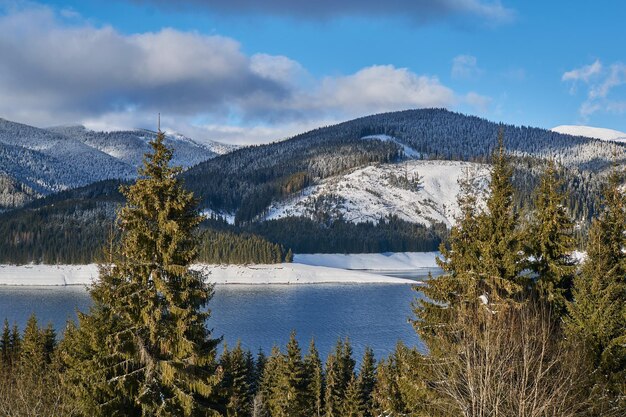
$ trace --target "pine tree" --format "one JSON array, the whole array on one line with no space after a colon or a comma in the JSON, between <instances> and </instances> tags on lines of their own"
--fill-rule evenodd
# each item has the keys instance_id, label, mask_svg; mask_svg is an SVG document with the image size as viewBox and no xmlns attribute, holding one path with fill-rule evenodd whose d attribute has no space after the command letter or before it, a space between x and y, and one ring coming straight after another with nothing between
<instances>
[{"instance_id":1,"label":"pine tree","mask_svg":"<svg viewBox=\"0 0 626 417\"><path fill-rule=\"evenodd\" d=\"M309 382L305 366L303 362L300 348L296 338L295 332L292 332L287 347L287 351L283 377L283 392L288 404L284 411L284 416L296 417L295 416L309 417L307 403L307 389Z\"/></svg>"},{"instance_id":2,"label":"pine tree","mask_svg":"<svg viewBox=\"0 0 626 417\"><path fill-rule=\"evenodd\" d=\"M357 379L353 374L346 388L345 395L341 407L341 417L363 417L363 406L360 393L359 386Z\"/></svg>"},{"instance_id":3,"label":"pine tree","mask_svg":"<svg viewBox=\"0 0 626 417\"><path fill-rule=\"evenodd\" d=\"M564 196L560 191L561 185L554 161L550 160L542 177L535 198L535 210L532 222L529 229L527 241L527 254L533 256L529 266L537 275L537 286L540 293L551 305L558 316L565 311L566 300L570 298L571 288L575 271L575 265L571 255L575 248L575 243L573 235L573 223L564 206Z\"/></svg>"},{"instance_id":4,"label":"pine tree","mask_svg":"<svg viewBox=\"0 0 626 417\"><path fill-rule=\"evenodd\" d=\"M19 329L17 325L18 324L14 324L11 331L10 340L10 347L11 345L10 354L12 363L16 363L20 357L21 351L21 338Z\"/></svg>"},{"instance_id":5,"label":"pine tree","mask_svg":"<svg viewBox=\"0 0 626 417\"><path fill-rule=\"evenodd\" d=\"M73 390L84 415L216 415L215 387L219 380L215 360L215 350L219 340L212 339L206 323L210 313L204 309L213 294L212 287L206 284L202 275L188 268L195 256L197 239L194 231L203 218L196 213L194 195L184 190L177 177L181 168L170 166L172 151L164 146L164 134L160 132L151 143L152 153L146 155L136 184L121 188L127 202L117 216L122 238L119 245L113 247L106 264L100 266L100 280L90 291L94 304L89 314L79 315L80 327L67 344L69 368L67 383Z\"/></svg>"},{"instance_id":6,"label":"pine tree","mask_svg":"<svg viewBox=\"0 0 626 417\"><path fill-rule=\"evenodd\" d=\"M487 211L479 217L478 226L480 238L478 248L480 252L480 278L481 290L487 298L489 303L497 304L514 296L521 290L520 284L521 279L519 274L522 268L521 244L519 240L518 217L513 201L513 187L511 182L513 170L505 150L503 134L501 130L498 137L498 147L492 156L492 166L486 204Z\"/></svg>"},{"instance_id":7,"label":"pine tree","mask_svg":"<svg viewBox=\"0 0 626 417\"><path fill-rule=\"evenodd\" d=\"M394 358L390 357L387 359L383 359L378 363L377 370L377 380L376 385L372 394L373 410L373 414L377 416L389 416L404 415L407 411L398 386L399 376L399 372Z\"/></svg>"},{"instance_id":8,"label":"pine tree","mask_svg":"<svg viewBox=\"0 0 626 417\"><path fill-rule=\"evenodd\" d=\"M367 347L364 354L361 364L358 379L358 386L360 395L360 399L363 409L363 417L372 417L372 393L376 384L376 364L373 351L371 348Z\"/></svg>"},{"instance_id":9,"label":"pine tree","mask_svg":"<svg viewBox=\"0 0 626 417\"><path fill-rule=\"evenodd\" d=\"M324 381L323 366L313 339L310 342L309 350L304 359L304 364L309 381L308 388L307 400L309 403L309 415L312 417L321 417L324 413L324 405L323 401L324 397Z\"/></svg>"},{"instance_id":10,"label":"pine tree","mask_svg":"<svg viewBox=\"0 0 626 417\"><path fill-rule=\"evenodd\" d=\"M223 377L220 384L220 391L226 405L226 415L230 417L246 417L251 415L252 399L252 389L250 385L250 370L246 359L246 355L241 347L240 341L233 351L229 351L225 344L224 349L220 359L220 365L223 370Z\"/></svg>"},{"instance_id":11,"label":"pine tree","mask_svg":"<svg viewBox=\"0 0 626 417\"><path fill-rule=\"evenodd\" d=\"M326 364L326 384L324 400L325 406L325 417L337 417L342 416L342 409L348 385L354 374L355 361L352 357L352 349L348 339L344 341L339 339L333 353L329 354Z\"/></svg>"},{"instance_id":12,"label":"pine tree","mask_svg":"<svg viewBox=\"0 0 626 417\"><path fill-rule=\"evenodd\" d=\"M56 332L52 323L49 323L46 328L43 332L43 345L46 359L49 364L51 361L57 345L57 340Z\"/></svg>"},{"instance_id":13,"label":"pine tree","mask_svg":"<svg viewBox=\"0 0 626 417\"><path fill-rule=\"evenodd\" d=\"M269 357L265 362L263 368L263 372L261 382L255 399L254 414L258 416L273 416L278 415L277 410L280 409L281 404L277 404L277 400L276 395L280 401L280 388L278 383L284 360L284 356L278 347L274 346Z\"/></svg>"},{"instance_id":14,"label":"pine tree","mask_svg":"<svg viewBox=\"0 0 626 417\"><path fill-rule=\"evenodd\" d=\"M1 338L0 339L0 362L2 366L8 368L11 364L11 333L9 323L7 319L5 319Z\"/></svg>"},{"instance_id":15,"label":"pine tree","mask_svg":"<svg viewBox=\"0 0 626 417\"><path fill-rule=\"evenodd\" d=\"M23 371L31 375L40 373L46 367L46 355L43 335L40 329L35 315L33 313L29 318L25 327L21 346L20 361L20 366Z\"/></svg>"},{"instance_id":16,"label":"pine tree","mask_svg":"<svg viewBox=\"0 0 626 417\"><path fill-rule=\"evenodd\" d=\"M573 302L568 304L569 317L566 322L566 330L569 336L582 341L589 355L593 365L598 370L594 373L596 382L592 396L597 399L598 411L605 414L615 410L626 414L626 255L623 250L626 246L626 200L620 188L623 173L614 168L609 178L609 182L604 194L604 207L598 218L593 220L587 246L587 258L583 265L581 274L574 279Z\"/></svg>"}]
</instances>

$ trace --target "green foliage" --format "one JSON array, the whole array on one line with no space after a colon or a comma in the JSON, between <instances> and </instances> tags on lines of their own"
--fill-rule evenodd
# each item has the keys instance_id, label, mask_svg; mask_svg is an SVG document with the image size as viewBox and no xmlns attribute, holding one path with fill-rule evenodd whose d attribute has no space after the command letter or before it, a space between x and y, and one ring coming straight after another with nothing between
<instances>
[{"instance_id":1,"label":"green foliage","mask_svg":"<svg viewBox=\"0 0 626 417\"><path fill-rule=\"evenodd\" d=\"M251 416L252 410L254 363L249 361L246 354L243 350L239 342L233 351L229 351L225 344L224 349L219 361L223 376L219 386L221 400L226 406L226 415L230 417L242 417Z\"/></svg>"},{"instance_id":2,"label":"green foliage","mask_svg":"<svg viewBox=\"0 0 626 417\"><path fill-rule=\"evenodd\" d=\"M372 410L373 406L372 401L372 393L376 385L376 363L373 351L371 348L367 347L364 354L361 364L357 382L359 391L359 397L362 408L363 417L373 417Z\"/></svg>"},{"instance_id":3,"label":"green foliage","mask_svg":"<svg viewBox=\"0 0 626 417\"><path fill-rule=\"evenodd\" d=\"M160 133L152 144L153 153L147 155L139 172L140 178L132 185L122 189L127 201L119 213L120 241L109 255L108 262L100 266L100 280L90 290L94 304L89 313L79 315L79 329L66 333L65 362L68 369L65 381L83 415L202 415L217 414L215 387L220 379L215 362L217 340L211 338L205 323L210 313L203 309L211 298L213 292L199 272L191 271L188 267L197 254L195 230L202 219L195 210L193 195L183 189L177 177L181 169L169 167L172 153L163 143L164 136Z\"/></svg>"},{"instance_id":4,"label":"green foliage","mask_svg":"<svg viewBox=\"0 0 626 417\"><path fill-rule=\"evenodd\" d=\"M537 275L537 288L541 295L550 303L557 314L561 314L565 312L566 301L571 299L571 288L576 267L571 255L575 248L575 243L573 235L573 222L564 206L564 197L561 191L562 185L554 162L549 160L545 172L540 181L536 194L534 214L527 234L525 251L532 259L529 264L530 269Z\"/></svg>"},{"instance_id":5,"label":"green foliage","mask_svg":"<svg viewBox=\"0 0 626 417\"><path fill-rule=\"evenodd\" d=\"M336 220L329 224L323 224L307 218L291 217L246 225L243 230L263 237L272 242L279 242L286 247L290 248L296 253L370 253L420 251L435 251L448 233L445 225L441 223L428 227L421 224L411 223L392 216L381 220L376 224L368 222L356 224L342 220Z\"/></svg>"},{"instance_id":6,"label":"green foliage","mask_svg":"<svg viewBox=\"0 0 626 417\"><path fill-rule=\"evenodd\" d=\"M69 405L60 383L60 370L54 354L56 347L54 332L50 332L50 326L45 329L39 327L36 317L31 315L21 336L18 328L14 326L12 335L6 320L0 345L1 354L0 358L0 414L8 416L44 416L56 417L72 415L72 409Z\"/></svg>"},{"instance_id":7,"label":"green foliage","mask_svg":"<svg viewBox=\"0 0 626 417\"><path fill-rule=\"evenodd\" d=\"M271 264L285 262L291 262L293 259L293 255L290 251L286 251L282 245L269 242L269 241L256 235L244 233L238 234L226 231L217 231L208 229L203 232L199 247L197 261L210 264Z\"/></svg>"},{"instance_id":8,"label":"green foliage","mask_svg":"<svg viewBox=\"0 0 626 417\"><path fill-rule=\"evenodd\" d=\"M309 401L309 415L312 417L320 417L324 415L324 396L325 382L323 366L313 339L311 341L308 352L304 359L304 364L309 381L308 388L307 397Z\"/></svg>"},{"instance_id":9,"label":"green foliage","mask_svg":"<svg viewBox=\"0 0 626 417\"><path fill-rule=\"evenodd\" d=\"M573 302L568 304L569 316L566 329L570 337L581 340L596 371L592 394L597 400L597 412L607 415L611 412L626 413L626 257L624 250L626 246L626 201L620 186L623 173L615 169L611 175L604 196L604 209L598 218L594 220L591 227L587 249L587 256L580 275L576 277L573 293Z\"/></svg>"}]
</instances>

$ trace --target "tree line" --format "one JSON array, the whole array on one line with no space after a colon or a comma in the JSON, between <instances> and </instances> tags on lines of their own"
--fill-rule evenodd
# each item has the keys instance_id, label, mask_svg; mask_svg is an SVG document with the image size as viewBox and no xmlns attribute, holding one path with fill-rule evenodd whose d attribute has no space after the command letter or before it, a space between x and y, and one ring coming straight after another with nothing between
<instances>
[{"instance_id":1,"label":"tree line","mask_svg":"<svg viewBox=\"0 0 626 417\"><path fill-rule=\"evenodd\" d=\"M586 259L579 269L574 260L574 224L565 206L555 164L548 163L537 188L532 212L523 217L513 203L516 191L511 182L513 170L501 139L493 154L490 186L485 206L479 205L470 180L461 182L460 215L442 251L440 263L446 274L428 280L413 303L413 324L426 349L401 346L377 363L368 349L357 372L349 341L340 341L322 365L313 342L304 356L293 333L284 351L275 347L268 357L244 351L240 345L217 352L220 342L206 326L212 290L199 272L188 269L198 250L194 231L200 222L192 197L176 179L177 170L168 166L171 155L158 136L136 183L123 189L128 201L120 213L121 240L111 243L108 261L101 266L100 279L90 290L94 306L66 328L63 340L52 349L54 337L31 319L22 338L6 324L1 341L4 392L18 393L0 397L8 415L32 415L32 407L46 405L48 415L105 416L322 416L329 417L402 416L469 417L492 416L624 416L626 411L626 201L620 188L623 172L614 168L605 187L600 212L590 227ZM34 372L45 372L50 384L29 384Z\"/></svg>"}]
</instances>

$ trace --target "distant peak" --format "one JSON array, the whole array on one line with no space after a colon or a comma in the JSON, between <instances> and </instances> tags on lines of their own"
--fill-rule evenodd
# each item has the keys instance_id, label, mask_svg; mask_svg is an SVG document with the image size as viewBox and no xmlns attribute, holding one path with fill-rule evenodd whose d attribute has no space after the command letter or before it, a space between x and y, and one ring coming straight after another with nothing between
<instances>
[{"instance_id":1,"label":"distant peak","mask_svg":"<svg viewBox=\"0 0 626 417\"><path fill-rule=\"evenodd\" d=\"M553 131L558 133L571 135L574 136L580 136L598 139L608 141L626 142L626 133L611 129L596 127L581 125L561 125L550 129Z\"/></svg>"}]
</instances>

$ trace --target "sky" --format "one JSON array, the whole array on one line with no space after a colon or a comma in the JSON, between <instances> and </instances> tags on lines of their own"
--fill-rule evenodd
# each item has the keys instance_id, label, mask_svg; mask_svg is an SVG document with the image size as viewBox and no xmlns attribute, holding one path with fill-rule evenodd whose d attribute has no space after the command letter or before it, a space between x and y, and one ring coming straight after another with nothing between
<instances>
[{"instance_id":1,"label":"sky","mask_svg":"<svg viewBox=\"0 0 626 417\"><path fill-rule=\"evenodd\" d=\"M414 108L442 107L500 122L548 128L564 124L580 124L626 131L626 33L623 29L626 1L407 0L62 0L46 1L0 0L0 117L41 127L66 124L82 124L93 129L156 128L157 113L161 113L162 127L202 140L215 140L236 144L253 144L279 140L310 129L374 113Z\"/></svg>"}]
</instances>

